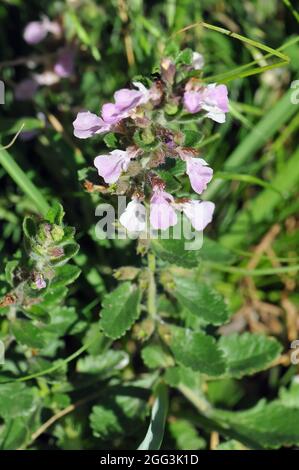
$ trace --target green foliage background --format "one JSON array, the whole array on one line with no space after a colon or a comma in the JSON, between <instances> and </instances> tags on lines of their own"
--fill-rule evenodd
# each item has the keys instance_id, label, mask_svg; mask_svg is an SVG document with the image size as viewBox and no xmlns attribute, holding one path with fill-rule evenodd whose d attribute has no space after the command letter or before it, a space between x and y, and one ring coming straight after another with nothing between
<instances>
[{"instance_id":1,"label":"green foliage background","mask_svg":"<svg viewBox=\"0 0 299 470\"><path fill-rule=\"evenodd\" d=\"M24 122L26 131L37 131L33 140L17 139L9 149L0 149L0 266L0 298L7 300L0 309L0 337L6 348L5 364L0 365L0 449L138 449L210 449L279 448L299 445L299 401L298 366L290 364L290 343L299 337L297 276L298 265L298 184L299 180L298 147L299 107L291 102L291 83L299 77L298 14L289 1L156 0L114 0L36 1L8 0L0 2L0 77L6 85L5 105L0 105L0 133L2 145L6 147ZM96 240L94 207L106 198L84 190L85 168L107 147L100 138L79 141L72 136L72 120L82 107L97 113L103 103L110 100L115 90L126 86L134 76L152 74L169 43L181 50L187 47L202 53L206 59L205 76L216 76L228 85L231 108L227 123L209 128L211 138L202 150L216 174L205 196L216 203L216 216L205 236L204 248L197 253L183 251L181 241L154 241L148 260L136 254L136 242L127 240ZM48 40L32 47L25 43L21 35L26 24L43 14L63 20L65 36L78 47L74 76L51 87L41 87L32 101L18 102L14 99L14 85L30 75L30 60L55 52L55 46ZM37 297L26 274L36 266L36 245L39 256L51 271L51 282L38 305L33 300ZM68 245L66 256L58 266L48 256L49 246L39 238L44 223L63 229L64 238L50 241L55 247ZM203 21L249 38L250 42L201 26L182 29ZM26 296L15 305L7 305L8 295L18 296ZM157 312L150 301L156 288L158 297ZM21 287L14 270L22 265ZM260 49L261 43L274 49L274 53Z\"/></svg>"}]
</instances>

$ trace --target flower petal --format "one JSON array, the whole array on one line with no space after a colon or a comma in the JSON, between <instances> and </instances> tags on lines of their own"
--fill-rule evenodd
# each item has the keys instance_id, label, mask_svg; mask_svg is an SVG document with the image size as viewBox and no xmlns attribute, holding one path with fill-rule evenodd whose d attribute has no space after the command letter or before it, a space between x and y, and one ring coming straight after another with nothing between
<instances>
[{"instance_id":1,"label":"flower petal","mask_svg":"<svg viewBox=\"0 0 299 470\"><path fill-rule=\"evenodd\" d=\"M76 137L84 139L92 136L96 133L108 132L111 126L106 123L99 117L95 114L88 111L79 112L73 124L74 130L74 134Z\"/></svg>"},{"instance_id":2,"label":"flower petal","mask_svg":"<svg viewBox=\"0 0 299 470\"><path fill-rule=\"evenodd\" d=\"M172 226L176 225L177 221L177 217L176 213L174 209L170 203L173 202L173 197L168 193L158 189L155 190L151 199L150 210L150 220L151 224L154 229L160 229L164 230Z\"/></svg>"},{"instance_id":3,"label":"flower petal","mask_svg":"<svg viewBox=\"0 0 299 470\"><path fill-rule=\"evenodd\" d=\"M36 44L40 42L46 37L48 33L48 29L46 25L47 24L42 21L32 21L34 22L29 22L26 26L23 33L23 37L25 41L29 44Z\"/></svg>"},{"instance_id":4,"label":"flower petal","mask_svg":"<svg viewBox=\"0 0 299 470\"><path fill-rule=\"evenodd\" d=\"M135 199L133 199L127 206L124 212L120 215L119 221L128 231L133 232L140 232L144 230L146 226L146 210L142 203Z\"/></svg>"},{"instance_id":5,"label":"flower petal","mask_svg":"<svg viewBox=\"0 0 299 470\"><path fill-rule=\"evenodd\" d=\"M119 178L122 172L127 170L128 166L130 162L130 158L126 151L119 150L115 150L106 155L102 155L95 157L94 164L96 167L100 176L104 179L106 183L111 184L116 182Z\"/></svg>"},{"instance_id":6,"label":"flower petal","mask_svg":"<svg viewBox=\"0 0 299 470\"><path fill-rule=\"evenodd\" d=\"M184 93L184 106L187 111L193 114L199 112L201 109L201 93L194 91L189 91Z\"/></svg>"},{"instance_id":7,"label":"flower petal","mask_svg":"<svg viewBox=\"0 0 299 470\"><path fill-rule=\"evenodd\" d=\"M189 177L191 186L196 193L200 194L207 188L207 184L211 181L213 174L213 170L208 166L204 159L190 157L186 159L186 172Z\"/></svg>"},{"instance_id":8,"label":"flower petal","mask_svg":"<svg viewBox=\"0 0 299 470\"><path fill-rule=\"evenodd\" d=\"M191 222L192 226L197 230L200 231L204 230L207 225L212 221L213 215L215 208L215 203L208 201L197 201L193 200L183 204L183 211L186 216Z\"/></svg>"}]
</instances>

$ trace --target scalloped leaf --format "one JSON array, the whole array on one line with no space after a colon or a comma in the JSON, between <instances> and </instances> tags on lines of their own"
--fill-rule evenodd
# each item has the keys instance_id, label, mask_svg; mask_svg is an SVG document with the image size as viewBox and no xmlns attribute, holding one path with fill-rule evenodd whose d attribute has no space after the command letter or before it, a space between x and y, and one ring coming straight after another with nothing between
<instances>
[{"instance_id":1,"label":"scalloped leaf","mask_svg":"<svg viewBox=\"0 0 299 470\"><path fill-rule=\"evenodd\" d=\"M182 305L184 307L193 315L205 321L207 324L220 325L228 321L230 314L229 310L222 296L218 292L208 285L200 281L200 282L188 277L174 276L175 287L174 292L177 298Z\"/></svg>"},{"instance_id":2,"label":"scalloped leaf","mask_svg":"<svg viewBox=\"0 0 299 470\"><path fill-rule=\"evenodd\" d=\"M169 346L172 351L177 362L196 371L206 374L209 376L220 376L225 370L225 365L222 351L218 347L214 338L200 331L193 332L193 331L178 327L170 326L170 332L171 336Z\"/></svg>"},{"instance_id":3,"label":"scalloped leaf","mask_svg":"<svg viewBox=\"0 0 299 470\"><path fill-rule=\"evenodd\" d=\"M218 346L224 353L226 365L226 375L233 377L239 378L247 375L251 375L267 368L280 354L282 350L282 346L276 339L265 336L261 334L254 334L246 332L242 334L235 333L227 336L222 336L218 342Z\"/></svg>"},{"instance_id":4,"label":"scalloped leaf","mask_svg":"<svg viewBox=\"0 0 299 470\"><path fill-rule=\"evenodd\" d=\"M43 336L42 330L34 325L29 320L19 319L15 319L11 324L12 331L18 343L34 348L41 349L45 344L45 340Z\"/></svg>"},{"instance_id":5,"label":"scalloped leaf","mask_svg":"<svg viewBox=\"0 0 299 470\"><path fill-rule=\"evenodd\" d=\"M213 418L226 427L229 426L231 430L237 433L238 439L245 444L254 449L262 448L273 449L294 444L299 444L299 409L285 406L277 400L267 404L264 399L254 407L245 411L229 411L217 410L213 412Z\"/></svg>"},{"instance_id":6,"label":"scalloped leaf","mask_svg":"<svg viewBox=\"0 0 299 470\"><path fill-rule=\"evenodd\" d=\"M115 290L105 296L103 302L103 307L101 315L100 325L106 335L114 339L116 339L124 335L131 327L139 317L140 311L141 292L139 288L128 282L125 282L117 287Z\"/></svg>"}]
</instances>

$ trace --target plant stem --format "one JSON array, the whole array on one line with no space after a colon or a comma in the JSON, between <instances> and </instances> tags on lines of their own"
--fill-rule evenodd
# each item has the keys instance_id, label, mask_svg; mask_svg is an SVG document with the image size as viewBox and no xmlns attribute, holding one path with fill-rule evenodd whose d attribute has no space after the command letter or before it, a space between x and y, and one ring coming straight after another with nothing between
<instances>
[{"instance_id":1,"label":"plant stem","mask_svg":"<svg viewBox=\"0 0 299 470\"><path fill-rule=\"evenodd\" d=\"M155 273L155 269L156 265L155 260L155 256L153 253L149 253L148 256L148 277L149 275L148 283L147 304L149 316L154 319L156 318L156 292Z\"/></svg>"},{"instance_id":2,"label":"plant stem","mask_svg":"<svg viewBox=\"0 0 299 470\"><path fill-rule=\"evenodd\" d=\"M76 351L65 359L60 361L54 365L48 368L38 372L25 376L16 378L12 380L5 381L1 381L1 384L11 383L18 382L23 382L36 378L49 374L61 368L62 367L75 359L88 349L89 347L98 337L97 336L91 340L81 347Z\"/></svg>"}]
</instances>

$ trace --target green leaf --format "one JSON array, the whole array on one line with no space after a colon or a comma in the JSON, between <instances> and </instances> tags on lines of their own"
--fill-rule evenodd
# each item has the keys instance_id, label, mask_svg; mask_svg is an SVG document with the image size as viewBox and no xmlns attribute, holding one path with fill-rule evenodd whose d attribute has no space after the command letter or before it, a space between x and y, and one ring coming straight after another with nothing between
<instances>
[{"instance_id":1,"label":"green leaf","mask_svg":"<svg viewBox=\"0 0 299 470\"><path fill-rule=\"evenodd\" d=\"M169 346L173 353L175 358L178 363L195 371L201 372L209 376L217 376L222 374L225 369L225 365L222 352L218 347L214 338L200 331L195 332L179 327L170 326L170 330L171 336Z\"/></svg>"},{"instance_id":2,"label":"green leaf","mask_svg":"<svg viewBox=\"0 0 299 470\"><path fill-rule=\"evenodd\" d=\"M45 341L42 334L42 330L34 325L29 320L19 319L15 319L11 324L12 333L13 333L17 341L21 344L34 348L40 349L45 345Z\"/></svg>"},{"instance_id":3,"label":"green leaf","mask_svg":"<svg viewBox=\"0 0 299 470\"><path fill-rule=\"evenodd\" d=\"M8 384L0 384L0 416L5 419L14 418L22 416L28 416L36 407L37 403L34 391L35 389L27 387L23 384L19 383L12 383Z\"/></svg>"},{"instance_id":4,"label":"green leaf","mask_svg":"<svg viewBox=\"0 0 299 470\"><path fill-rule=\"evenodd\" d=\"M171 355L161 346L157 344L151 344L142 349L141 354L143 360L146 366L151 369L160 368L166 368L174 365L173 359Z\"/></svg>"},{"instance_id":5,"label":"green leaf","mask_svg":"<svg viewBox=\"0 0 299 470\"><path fill-rule=\"evenodd\" d=\"M198 435L197 429L196 429L191 422L186 419L177 419L169 423L169 427L171 435L176 442L176 448L182 450L198 450L202 449L206 447L206 443L204 439Z\"/></svg>"},{"instance_id":6,"label":"green leaf","mask_svg":"<svg viewBox=\"0 0 299 470\"><path fill-rule=\"evenodd\" d=\"M49 210L47 213L46 218L47 219L49 223L54 224L61 225L63 221L63 218L65 214L63 207L61 204L56 202L53 205Z\"/></svg>"},{"instance_id":7,"label":"green leaf","mask_svg":"<svg viewBox=\"0 0 299 470\"><path fill-rule=\"evenodd\" d=\"M7 419L3 431L0 435L0 446L1 450L15 450L19 448L28 440L29 440L32 434L32 424L30 417L23 417L17 416L11 419Z\"/></svg>"},{"instance_id":8,"label":"green leaf","mask_svg":"<svg viewBox=\"0 0 299 470\"><path fill-rule=\"evenodd\" d=\"M231 439L218 445L216 449L217 450L233 451L236 450L246 450L246 447L245 447L239 442L235 440Z\"/></svg>"},{"instance_id":9,"label":"green leaf","mask_svg":"<svg viewBox=\"0 0 299 470\"><path fill-rule=\"evenodd\" d=\"M261 334L254 334L246 332L239 335L236 333L226 336L222 336L218 342L218 346L223 352L225 356L226 368L226 375L239 378L245 375L250 375L267 368L280 354L282 350L282 347L278 341L273 338L270 338Z\"/></svg>"},{"instance_id":10,"label":"green leaf","mask_svg":"<svg viewBox=\"0 0 299 470\"><path fill-rule=\"evenodd\" d=\"M238 439L245 444L250 444L252 448L268 448L272 449L284 446L288 446L299 443L299 409L285 406L278 401L267 403L263 400L254 407L245 411L227 411L217 410L213 412L213 418L225 426L229 426L231 430L237 433Z\"/></svg>"},{"instance_id":11,"label":"green leaf","mask_svg":"<svg viewBox=\"0 0 299 470\"><path fill-rule=\"evenodd\" d=\"M200 386L201 376L199 373L195 373L192 369L182 366L175 366L169 368L165 371L164 378L167 384L174 388L178 388L182 385L191 389L199 389Z\"/></svg>"},{"instance_id":12,"label":"green leaf","mask_svg":"<svg viewBox=\"0 0 299 470\"><path fill-rule=\"evenodd\" d=\"M71 307L62 306L58 305L59 306L52 306L48 309L50 318L50 323L43 328L43 331L54 334L59 336L63 336L64 334L68 333L70 329L75 323L78 317L77 316L75 308Z\"/></svg>"},{"instance_id":13,"label":"green leaf","mask_svg":"<svg viewBox=\"0 0 299 470\"><path fill-rule=\"evenodd\" d=\"M219 243L215 241L204 236L203 243L202 247L201 247L199 255L202 260L209 261L214 261L220 263L222 263L226 265L231 264L235 261L236 257L234 253L233 253L227 248L223 246Z\"/></svg>"},{"instance_id":14,"label":"green leaf","mask_svg":"<svg viewBox=\"0 0 299 470\"><path fill-rule=\"evenodd\" d=\"M110 439L115 436L124 435L128 436L133 433L136 433L141 426L143 427L145 416L147 411L146 398L148 398L148 391L137 386L138 382L135 382L136 385L117 387L117 391L111 388L106 390L105 397L101 399L101 404L93 407L90 417L90 422L94 437L99 437L103 439Z\"/></svg>"},{"instance_id":15,"label":"green leaf","mask_svg":"<svg viewBox=\"0 0 299 470\"><path fill-rule=\"evenodd\" d=\"M169 263L188 268L198 266L199 262L197 255L193 250L187 250L185 245L186 241L184 238L176 239L164 239L158 238L156 239L152 239L151 246L155 254L164 261Z\"/></svg>"},{"instance_id":16,"label":"green leaf","mask_svg":"<svg viewBox=\"0 0 299 470\"><path fill-rule=\"evenodd\" d=\"M93 433L94 437L99 437L104 439L109 437L109 436L117 434L121 434L123 429L117 415L113 409L106 408L103 406L99 405L92 408L92 412L90 416L90 423Z\"/></svg>"},{"instance_id":17,"label":"green leaf","mask_svg":"<svg viewBox=\"0 0 299 470\"><path fill-rule=\"evenodd\" d=\"M35 221L32 217L28 216L27 215L24 219L23 224L23 230L25 235L29 240L35 237L37 232L37 229Z\"/></svg>"},{"instance_id":18,"label":"green leaf","mask_svg":"<svg viewBox=\"0 0 299 470\"><path fill-rule=\"evenodd\" d=\"M283 388L279 390L279 394L280 402L285 406L293 408L298 408L299 410L299 382L297 382L295 378L289 389Z\"/></svg>"},{"instance_id":19,"label":"green leaf","mask_svg":"<svg viewBox=\"0 0 299 470\"><path fill-rule=\"evenodd\" d=\"M65 266L60 266L56 268L55 273L55 277L53 281L51 283L51 288L55 288L68 285L74 282L79 276L81 272L80 268L74 265L63 265Z\"/></svg>"},{"instance_id":20,"label":"green leaf","mask_svg":"<svg viewBox=\"0 0 299 470\"><path fill-rule=\"evenodd\" d=\"M175 276L174 278L175 286L174 293L181 304L193 315L203 320L207 323L215 325L220 325L224 323L229 319L230 315L228 308L221 295L211 287L201 281L196 281L187 277L183 277Z\"/></svg>"},{"instance_id":21,"label":"green leaf","mask_svg":"<svg viewBox=\"0 0 299 470\"><path fill-rule=\"evenodd\" d=\"M159 383L155 391L156 398L154 402L151 415L151 419L149 427L145 437L141 444L139 445L138 450L159 450L161 446L164 434L166 420L167 416L168 408L168 390L164 383Z\"/></svg>"},{"instance_id":22,"label":"green leaf","mask_svg":"<svg viewBox=\"0 0 299 470\"><path fill-rule=\"evenodd\" d=\"M96 374L102 377L111 375L117 371L122 369L127 366L129 362L129 358L128 354L124 351L119 351L109 350L103 354L95 356L86 356L78 360L76 368L79 373Z\"/></svg>"},{"instance_id":23,"label":"green leaf","mask_svg":"<svg viewBox=\"0 0 299 470\"><path fill-rule=\"evenodd\" d=\"M5 270L5 278L8 283L12 286L14 285L14 273L19 263L17 260L13 260L6 263Z\"/></svg>"},{"instance_id":24,"label":"green leaf","mask_svg":"<svg viewBox=\"0 0 299 470\"><path fill-rule=\"evenodd\" d=\"M184 144L185 147L191 147L195 148L200 145L201 142L203 138L203 134L201 132L192 130L185 130L184 133L185 137Z\"/></svg>"},{"instance_id":25,"label":"green leaf","mask_svg":"<svg viewBox=\"0 0 299 470\"><path fill-rule=\"evenodd\" d=\"M176 58L176 64L191 65L192 63L193 56L193 52L192 49L188 48L186 48L180 52Z\"/></svg>"},{"instance_id":26,"label":"green leaf","mask_svg":"<svg viewBox=\"0 0 299 470\"><path fill-rule=\"evenodd\" d=\"M118 140L115 134L113 133L109 133L107 134L106 134L103 140L107 146L107 147L112 148L117 148L118 142Z\"/></svg>"},{"instance_id":27,"label":"green leaf","mask_svg":"<svg viewBox=\"0 0 299 470\"><path fill-rule=\"evenodd\" d=\"M51 285L49 289L47 292L43 297L42 301L39 305L43 308L51 307L55 306L59 303L66 297L67 293L68 292L66 287L60 287L53 289L51 289Z\"/></svg>"},{"instance_id":28,"label":"green leaf","mask_svg":"<svg viewBox=\"0 0 299 470\"><path fill-rule=\"evenodd\" d=\"M126 332L134 323L139 318L140 312L140 307L141 293L140 289L127 282L125 282L117 287L114 291L106 295L103 301L103 308L101 315L100 325L106 335L114 339L116 339L124 335Z\"/></svg>"}]
</instances>

